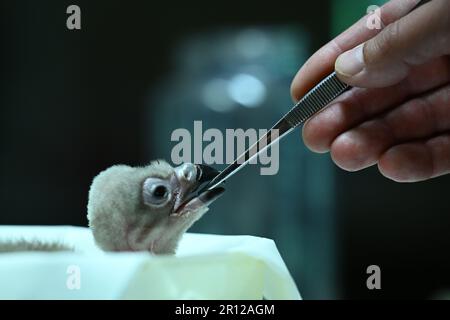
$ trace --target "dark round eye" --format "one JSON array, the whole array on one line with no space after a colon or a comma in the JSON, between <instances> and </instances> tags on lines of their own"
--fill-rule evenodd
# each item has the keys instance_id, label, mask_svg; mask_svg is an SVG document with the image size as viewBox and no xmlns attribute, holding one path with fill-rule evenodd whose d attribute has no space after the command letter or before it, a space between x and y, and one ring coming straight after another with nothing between
<instances>
[{"instance_id":1,"label":"dark round eye","mask_svg":"<svg viewBox=\"0 0 450 320\"><path fill-rule=\"evenodd\" d=\"M168 191L166 187L162 185L158 185L160 186L156 186L153 190L153 196L156 198L163 198L167 196Z\"/></svg>"},{"instance_id":2,"label":"dark round eye","mask_svg":"<svg viewBox=\"0 0 450 320\"><path fill-rule=\"evenodd\" d=\"M170 184L166 181L161 179L155 178L149 178L145 180L143 187L143 195L144 203L148 205L159 206L166 204L171 198Z\"/></svg>"}]
</instances>

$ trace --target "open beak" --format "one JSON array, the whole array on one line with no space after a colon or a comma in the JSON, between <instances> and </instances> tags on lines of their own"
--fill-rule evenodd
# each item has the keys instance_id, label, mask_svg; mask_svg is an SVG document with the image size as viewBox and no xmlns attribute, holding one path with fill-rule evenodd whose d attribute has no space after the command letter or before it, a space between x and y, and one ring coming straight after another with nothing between
<instances>
[{"instance_id":1,"label":"open beak","mask_svg":"<svg viewBox=\"0 0 450 320\"><path fill-rule=\"evenodd\" d=\"M223 187L219 187L209 190L201 189L206 185L220 173L212 167L205 165L195 165L188 163L186 163L174 169L180 185L180 191L177 197L174 208L174 213L180 215L185 212L198 210L203 207L206 207L216 200L223 194L225 190Z\"/></svg>"}]
</instances>

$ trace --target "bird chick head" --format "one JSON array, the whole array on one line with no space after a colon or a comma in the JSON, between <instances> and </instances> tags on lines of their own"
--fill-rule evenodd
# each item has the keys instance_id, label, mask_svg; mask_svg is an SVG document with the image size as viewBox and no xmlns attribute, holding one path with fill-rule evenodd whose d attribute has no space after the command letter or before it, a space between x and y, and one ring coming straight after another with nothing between
<instances>
[{"instance_id":1,"label":"bird chick head","mask_svg":"<svg viewBox=\"0 0 450 320\"><path fill-rule=\"evenodd\" d=\"M156 161L145 167L132 167L124 165L116 165L102 172L94 179L89 192L88 209L88 218L90 227L97 245L107 251L147 251L157 254L170 254L175 252L178 243L184 232L208 210L208 205L218 198L225 190L220 187L195 194L204 183L210 181L218 172L208 166L186 163L178 167L174 168L164 161Z\"/></svg>"}]
</instances>

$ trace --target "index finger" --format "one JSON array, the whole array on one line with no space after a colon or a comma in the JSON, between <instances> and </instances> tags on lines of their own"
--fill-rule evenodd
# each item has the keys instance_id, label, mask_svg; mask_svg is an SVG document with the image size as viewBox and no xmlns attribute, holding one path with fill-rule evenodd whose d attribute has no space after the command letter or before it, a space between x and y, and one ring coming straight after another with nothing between
<instances>
[{"instance_id":1,"label":"index finger","mask_svg":"<svg viewBox=\"0 0 450 320\"><path fill-rule=\"evenodd\" d=\"M297 101L325 77L333 71L335 62L337 58L340 54L353 48L377 35L383 28L377 29L371 29L367 27L367 15L352 26L320 49L303 65L296 75L291 85L291 94L294 100ZM406 15L418 4L420 0L392 0L380 8L380 20L383 27L388 25Z\"/></svg>"}]
</instances>

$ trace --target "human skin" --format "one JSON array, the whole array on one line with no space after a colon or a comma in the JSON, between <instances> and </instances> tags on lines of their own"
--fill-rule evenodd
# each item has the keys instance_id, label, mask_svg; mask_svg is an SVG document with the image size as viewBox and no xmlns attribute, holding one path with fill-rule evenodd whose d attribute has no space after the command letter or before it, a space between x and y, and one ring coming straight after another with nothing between
<instances>
[{"instance_id":1,"label":"human skin","mask_svg":"<svg viewBox=\"0 0 450 320\"><path fill-rule=\"evenodd\" d=\"M412 11L419 0L393 0L382 6L380 17L384 28L371 30L367 26L367 16L362 19L316 52L299 71L292 82L291 91L294 100L298 100L324 77L335 69L340 79L354 87L340 97L328 107L305 123L302 134L305 144L313 151L320 153L330 152L333 161L341 168L348 171L357 171L375 165L384 176L398 182L413 182L425 180L450 173L450 0L433 0Z\"/></svg>"}]
</instances>

